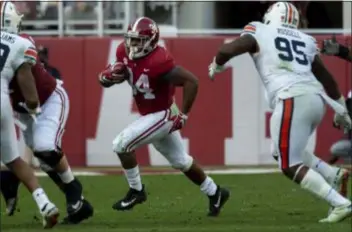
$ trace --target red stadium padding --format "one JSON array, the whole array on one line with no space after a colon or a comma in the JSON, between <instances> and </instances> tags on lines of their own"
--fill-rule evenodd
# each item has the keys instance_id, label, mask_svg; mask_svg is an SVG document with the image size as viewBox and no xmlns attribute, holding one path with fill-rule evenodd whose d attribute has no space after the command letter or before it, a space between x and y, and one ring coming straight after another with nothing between
<instances>
[{"instance_id":1,"label":"red stadium padding","mask_svg":"<svg viewBox=\"0 0 352 232\"><path fill-rule=\"evenodd\" d=\"M203 165L216 165L235 164L225 160L225 140L231 138L235 140L239 137L234 137L233 124L239 128L248 122L236 121L235 113L233 107L233 82L237 76L232 77L231 69L227 71L213 83L207 77L207 68L218 48L225 38L215 37L207 38L176 38L164 40L167 47L173 55L177 63L195 73L200 78L200 86L199 95L186 126L182 133L188 140L188 148L191 154ZM59 69L62 74L65 87L69 94L71 106L67 129L64 136L63 145L71 164L75 166L86 166L87 140L96 138L97 134L99 118L101 115L103 90L98 83L97 74L107 65L109 52L115 53L111 47L113 38L39 38L35 38L37 46L40 44L46 46L50 51L50 63ZM329 110L317 133L316 153L320 156L326 158L331 144L340 138L342 133L332 127L332 111ZM351 85L351 65L337 58L323 56L324 61L329 69L335 76L343 92L346 94ZM149 150L145 147L138 151L138 155L141 165L152 165L151 160L148 155ZM126 117L127 113L122 111L117 102L126 101L126 99L119 99L116 95L116 108L109 108L108 111L114 111L122 117ZM113 137L108 137L106 142L102 143L102 150L111 150L111 157L116 158L112 152L111 143ZM252 146L261 146L260 141L265 139L267 133L263 132L259 140L255 135L252 142ZM251 99L247 90L243 89L239 94L245 98ZM342 42L350 41L350 37L339 36L337 41ZM176 101L181 104L182 91L177 91ZM135 113L135 107L129 98L130 111ZM122 118L116 117L107 122L113 124ZM317 36L319 43L330 36ZM237 156L243 156L246 150L230 155ZM265 115L271 114L267 112L263 116L263 125L267 122ZM94 155L99 158L99 146ZM258 104L259 101L247 104ZM241 110L241 107L236 107L236 110ZM248 89L253 87L248 85Z\"/></svg>"}]
</instances>

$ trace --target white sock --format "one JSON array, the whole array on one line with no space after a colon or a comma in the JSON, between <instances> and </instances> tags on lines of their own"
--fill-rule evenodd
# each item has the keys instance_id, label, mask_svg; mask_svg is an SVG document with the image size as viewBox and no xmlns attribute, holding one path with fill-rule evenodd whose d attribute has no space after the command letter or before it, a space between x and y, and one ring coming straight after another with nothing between
<instances>
[{"instance_id":1,"label":"white sock","mask_svg":"<svg viewBox=\"0 0 352 232\"><path fill-rule=\"evenodd\" d=\"M201 191L208 196L213 196L215 195L217 190L217 186L211 177L207 176L206 178L200 186Z\"/></svg>"},{"instance_id":2,"label":"white sock","mask_svg":"<svg viewBox=\"0 0 352 232\"><path fill-rule=\"evenodd\" d=\"M327 201L331 206L336 207L348 204L350 201L342 196L328 184L320 174L315 171L311 169L310 168L301 182L301 187L313 193L323 199Z\"/></svg>"},{"instance_id":3,"label":"white sock","mask_svg":"<svg viewBox=\"0 0 352 232\"><path fill-rule=\"evenodd\" d=\"M73 181L74 180L74 176L69 166L68 168L65 172L61 173L58 173L58 174L63 182L63 183L67 184Z\"/></svg>"},{"instance_id":4,"label":"white sock","mask_svg":"<svg viewBox=\"0 0 352 232\"><path fill-rule=\"evenodd\" d=\"M320 159L312 153L305 151L304 156L304 164L322 175L328 183L332 183L334 180L339 168L332 166Z\"/></svg>"},{"instance_id":5,"label":"white sock","mask_svg":"<svg viewBox=\"0 0 352 232\"><path fill-rule=\"evenodd\" d=\"M138 164L135 168L129 169L125 169L125 175L129 184L130 188L140 191L142 190L142 186L140 174Z\"/></svg>"},{"instance_id":6,"label":"white sock","mask_svg":"<svg viewBox=\"0 0 352 232\"><path fill-rule=\"evenodd\" d=\"M39 209L41 212L41 210L46 204L50 202L46 194L42 188L39 188L35 190L32 194L33 197L36 202Z\"/></svg>"}]
</instances>

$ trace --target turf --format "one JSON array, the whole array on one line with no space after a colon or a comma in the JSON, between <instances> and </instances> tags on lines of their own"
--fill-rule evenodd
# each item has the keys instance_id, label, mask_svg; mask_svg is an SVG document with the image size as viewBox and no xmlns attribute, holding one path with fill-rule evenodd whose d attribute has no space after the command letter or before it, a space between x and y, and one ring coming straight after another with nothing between
<instances>
[{"instance_id":1,"label":"turf","mask_svg":"<svg viewBox=\"0 0 352 232\"><path fill-rule=\"evenodd\" d=\"M304 231L311 232L352 232L352 222L350 218L341 223L330 225L318 223L318 220L326 216L328 208L324 202L305 192L279 174L266 174L264 175L213 175L214 179L220 184L229 188L232 193L230 200L218 218L206 218L207 204L207 198L202 195L198 188L192 185L182 175L166 175L146 176L142 177L148 193L148 201L142 205L138 205L132 212L118 212L111 209L112 204L126 193L127 185L123 176L79 177L85 188L85 197L91 201L95 208L95 213L94 217L77 226L57 226L52 230L59 232L114 232L229 232L233 231L250 232L278 232L285 231L300 232ZM19 211L13 217L1 216L1 231L12 232L36 232L42 230L39 221L33 218L39 215L31 196L21 187L20 194ZM63 217L65 208L63 196L50 181L48 178L41 178L41 182L50 197L60 207ZM1 212L4 213L4 205L2 201Z\"/></svg>"}]
</instances>

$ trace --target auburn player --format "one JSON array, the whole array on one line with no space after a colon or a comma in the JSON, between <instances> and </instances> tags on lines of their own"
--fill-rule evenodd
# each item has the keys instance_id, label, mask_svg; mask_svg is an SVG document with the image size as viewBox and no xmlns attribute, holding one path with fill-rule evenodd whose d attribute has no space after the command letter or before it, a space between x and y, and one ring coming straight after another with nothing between
<instances>
[{"instance_id":1,"label":"auburn player","mask_svg":"<svg viewBox=\"0 0 352 232\"><path fill-rule=\"evenodd\" d=\"M351 120L348 115L344 99L340 92L334 79L324 66L319 56L315 38L301 32L297 29L299 24L299 12L292 4L285 2L279 2L270 6L264 17L263 23L257 22L252 22L245 27L240 37L232 42L221 46L215 58L209 67L209 75L212 80L215 73L220 72L224 69L223 65L233 57L248 52L252 56L266 90L273 112L270 123L270 130L275 153L279 155L279 165L285 175L305 189L319 196L330 204L334 208L328 216L320 222L339 222L352 214L351 202L334 189L342 182L346 183L347 174L344 169L333 168L306 150L307 142L311 134L320 122L325 112L325 104L330 105L335 111L335 123L347 130L351 128Z\"/></svg>"},{"instance_id":2,"label":"auburn player","mask_svg":"<svg viewBox=\"0 0 352 232\"><path fill-rule=\"evenodd\" d=\"M68 216L64 219L64 223L76 224L93 215L93 209L89 202L82 197L82 187L80 182L74 177L67 160L61 148L61 141L65 127L69 112L69 100L61 81L58 81L46 71L44 67L37 57L37 62L32 66L31 70L33 74L41 107L41 114L36 117L36 122L35 124L31 116L23 106L24 97L20 90L18 81L14 79L10 83L12 106L15 112L17 112L18 118L27 128L23 133L25 143L31 150L41 163L41 167L48 175L60 188L64 193L66 197ZM6 201L9 215L13 214L15 210L17 201L18 179L9 172L2 171L1 176L1 183L2 191ZM21 34L22 37L34 44L34 40L29 35Z\"/></svg>"},{"instance_id":3,"label":"auburn player","mask_svg":"<svg viewBox=\"0 0 352 232\"><path fill-rule=\"evenodd\" d=\"M0 55L1 89L1 161L16 175L32 194L35 201L43 218L43 224L44 228L51 228L56 224L59 213L58 209L54 204L50 202L45 192L39 185L38 181L29 165L20 157L18 148L14 123L9 94L9 83L14 79L18 82L19 88L23 96L23 106L33 119L40 111L40 104L34 80L31 71L31 67L36 64L37 53L34 45L29 41L18 36L19 28L23 16L19 14L14 4L6 1L7 2L0 2L0 20L1 28Z\"/></svg>"},{"instance_id":4,"label":"auburn player","mask_svg":"<svg viewBox=\"0 0 352 232\"><path fill-rule=\"evenodd\" d=\"M209 197L209 216L218 216L220 210L229 197L229 191L216 185L212 178L206 175L202 169L196 164L194 160L185 150L179 130L184 126L197 95L198 85L198 80L192 73L179 66L175 66L175 61L167 50L158 45L159 37L159 29L154 21L142 16L130 25L125 36L125 42L119 45L116 52L116 63L108 66L100 75L100 82L103 86L108 87L128 77L128 82L132 88L135 101L139 111L142 116L123 130L113 141L113 150L119 157L125 173L130 188L125 197L112 206L117 210L131 210L135 205L146 201L147 197L144 185L142 185L139 169L134 152L136 148L146 144L152 144L170 163L173 167L180 170L195 184L200 186L201 191ZM183 87L183 104L181 112L173 101L175 87ZM121 72L122 67L128 68Z\"/></svg>"}]
</instances>

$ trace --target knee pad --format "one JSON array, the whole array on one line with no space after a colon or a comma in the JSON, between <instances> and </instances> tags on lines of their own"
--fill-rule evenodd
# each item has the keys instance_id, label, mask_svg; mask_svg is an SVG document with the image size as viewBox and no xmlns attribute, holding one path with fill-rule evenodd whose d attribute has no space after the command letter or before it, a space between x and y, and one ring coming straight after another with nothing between
<instances>
[{"instance_id":1,"label":"knee pad","mask_svg":"<svg viewBox=\"0 0 352 232\"><path fill-rule=\"evenodd\" d=\"M181 157L177 156L176 156L177 158L171 161L171 163L172 167L179 170L183 172L187 172L191 167L193 163L193 157L192 157L187 154Z\"/></svg>"},{"instance_id":2,"label":"knee pad","mask_svg":"<svg viewBox=\"0 0 352 232\"><path fill-rule=\"evenodd\" d=\"M53 151L46 151L38 152L34 152L34 156L38 158L40 160L46 164L50 167L53 168L57 166L57 165L61 160L63 156L63 152L61 151L57 151L51 150Z\"/></svg>"},{"instance_id":3,"label":"knee pad","mask_svg":"<svg viewBox=\"0 0 352 232\"><path fill-rule=\"evenodd\" d=\"M124 138L123 134L119 134L113 141L112 146L114 152L119 154L120 153L125 153L130 151L127 151L126 146L128 145L125 139Z\"/></svg>"}]
</instances>

